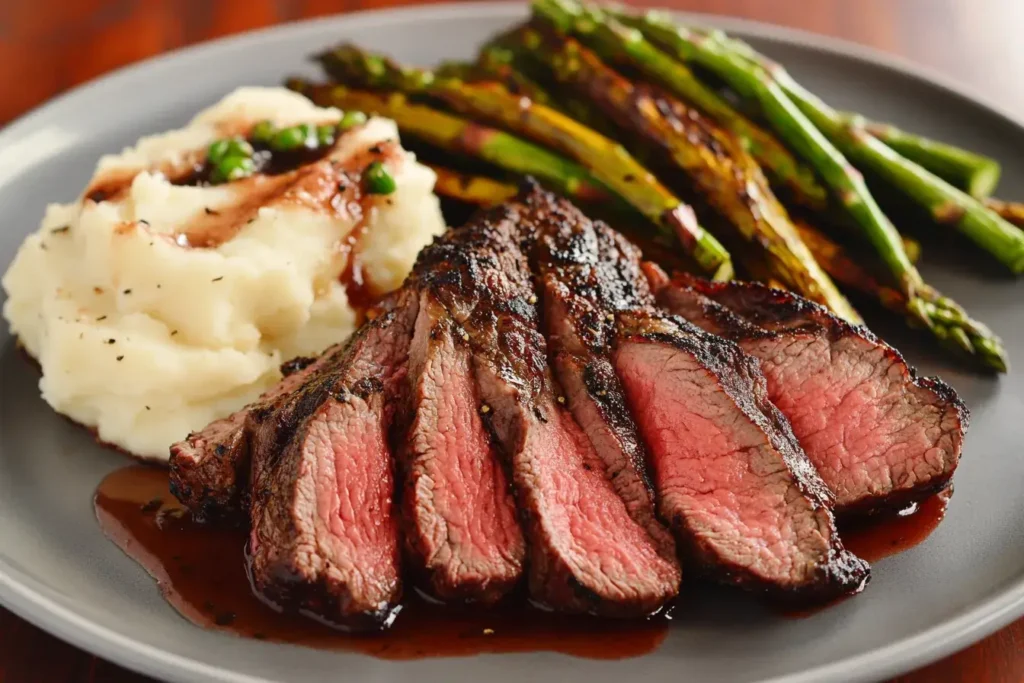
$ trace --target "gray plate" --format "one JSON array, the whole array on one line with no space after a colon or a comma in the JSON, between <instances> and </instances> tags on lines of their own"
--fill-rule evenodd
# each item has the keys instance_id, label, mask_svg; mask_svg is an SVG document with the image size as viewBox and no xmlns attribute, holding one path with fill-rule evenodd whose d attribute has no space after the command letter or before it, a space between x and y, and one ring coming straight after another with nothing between
<instances>
[{"instance_id":1,"label":"gray plate","mask_svg":"<svg viewBox=\"0 0 1024 683\"><path fill-rule=\"evenodd\" d=\"M958 372L898 327L877 327L927 373L940 373L962 393L974 416L948 517L924 545L878 563L867 593L807 619L784 619L768 614L741 596L712 590L679 609L669 637L658 651L642 658L617 662L594 661L547 653L485 656L392 663L367 657L245 640L192 627L166 604L145 572L103 538L92 516L91 495L104 474L126 463L122 456L95 446L86 433L54 415L38 397L36 371L20 356L5 328L0 336L0 601L22 616L77 645L138 670L176 681L328 680L441 682L469 678L492 681L542 680L563 683L633 680L860 681L882 678L927 663L985 636L1024 612L1024 461L1020 456L1024 394L1024 311L1021 285L993 273L999 269L984 260L965 262L929 250L925 273L941 290L951 293L1005 337L1017 370L998 380ZM126 69L61 97L0 132L0 263L8 264L23 236L36 228L47 201L71 201L87 181L97 157L147 134L174 127L239 84L278 84L287 73L311 71L304 56L339 39L355 40L416 63L469 56L476 42L525 14L515 5L465 4L353 15L278 28L179 52ZM1008 118L938 82L865 51L770 27L697 17L735 31L786 64L813 89L835 103L995 155L1005 164L1004 195L1024 194L1024 129Z\"/></svg>"}]
</instances>

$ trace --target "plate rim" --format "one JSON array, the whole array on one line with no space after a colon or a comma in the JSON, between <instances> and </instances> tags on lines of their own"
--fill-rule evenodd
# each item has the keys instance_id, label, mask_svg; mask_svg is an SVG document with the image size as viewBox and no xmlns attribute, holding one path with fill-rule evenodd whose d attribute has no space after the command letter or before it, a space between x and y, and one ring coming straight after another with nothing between
<instances>
[{"instance_id":1,"label":"plate rim","mask_svg":"<svg viewBox=\"0 0 1024 683\"><path fill-rule=\"evenodd\" d=\"M136 671L174 681L208 680L229 683L274 683L270 680L211 665L146 644L100 625L48 596L51 590L29 574L8 563L0 553L0 604L25 620L75 646ZM0 128L0 152L37 121L86 92L116 86L162 65L192 60L204 61L221 51L251 47L273 36L282 38L332 24L379 26L397 22L408 23L418 19L437 20L452 15L496 18L521 16L527 5L517 1L444 2L440 3L357 11L275 25L178 48L114 70L75 87L43 103ZM1024 575L1000 588L997 593L948 620L919 633L878 648L794 674L765 679L764 683L814 683L827 680L857 683L897 675L925 665L967 647L1024 615ZM721 15L668 10L685 21L709 24L751 36L788 44L868 64L929 85L1003 120L1024 134L1024 120L959 81L900 56L854 42L779 25Z\"/></svg>"}]
</instances>

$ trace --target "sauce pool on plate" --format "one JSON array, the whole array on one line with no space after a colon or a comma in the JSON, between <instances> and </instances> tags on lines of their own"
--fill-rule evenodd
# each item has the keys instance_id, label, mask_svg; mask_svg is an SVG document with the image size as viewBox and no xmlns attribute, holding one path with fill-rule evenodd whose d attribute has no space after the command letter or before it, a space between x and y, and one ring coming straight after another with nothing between
<instances>
[{"instance_id":1,"label":"sauce pool on plate","mask_svg":"<svg viewBox=\"0 0 1024 683\"><path fill-rule=\"evenodd\" d=\"M255 638L322 648L347 650L394 660L510 652L551 651L594 659L621 659L647 654L658 648L667 635L669 620L661 616L637 623L558 615L532 608L523 600L490 610L436 605L407 590L407 599L393 626L384 632L356 635L343 633L301 615L282 613L259 600L252 592L244 561L246 537L245 531L198 524L168 491L168 474L163 468L135 465L114 471L102 481L95 495L95 512L105 535L153 576L165 598L180 614L198 626ZM842 531L845 546L872 563L924 541L943 519L952 491L948 489L890 518ZM813 616L823 608L784 613L791 617Z\"/></svg>"},{"instance_id":2,"label":"sauce pool on plate","mask_svg":"<svg viewBox=\"0 0 1024 683\"><path fill-rule=\"evenodd\" d=\"M619 659L644 655L656 649L667 635L668 619L656 617L644 622L624 622L558 615L532 608L523 601L492 610L440 606L428 602L407 589L407 599L393 626L385 632L362 635L345 634L300 615L281 613L259 600L252 592L244 563L245 531L240 529L226 529L194 523L186 510L169 494L166 470L137 464L114 471L100 484L95 497L95 512L105 535L153 576L166 599L180 614L198 626L230 632L242 636L317 647L353 651L392 660L460 656L488 653L548 651L596 659Z\"/></svg>"}]
</instances>

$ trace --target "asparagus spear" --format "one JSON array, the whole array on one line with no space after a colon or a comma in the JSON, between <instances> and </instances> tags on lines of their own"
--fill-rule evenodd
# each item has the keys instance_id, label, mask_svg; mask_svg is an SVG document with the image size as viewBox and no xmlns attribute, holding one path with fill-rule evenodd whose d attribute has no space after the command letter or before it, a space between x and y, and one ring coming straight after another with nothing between
<instances>
[{"instance_id":1,"label":"asparagus spear","mask_svg":"<svg viewBox=\"0 0 1024 683\"><path fill-rule=\"evenodd\" d=\"M510 60L501 54L499 50L481 50L476 63L455 62L444 62L433 71L436 78L453 78L468 83L475 83L488 81L501 83L512 93L523 95L538 103L548 106L552 106L551 98L541 86L521 70L514 69Z\"/></svg>"},{"instance_id":2,"label":"asparagus spear","mask_svg":"<svg viewBox=\"0 0 1024 683\"><path fill-rule=\"evenodd\" d=\"M686 173L712 207L718 210L746 240L764 250L771 275L780 279L788 288L824 305L851 322L860 322L860 317L821 269L796 232L785 209L772 193L758 165L730 135L674 98L656 95L649 88L637 87L601 62L595 54L572 39L543 39L522 34L523 42L535 47L533 54L547 63L559 81L581 93L622 127L637 133L650 143L666 150L676 165Z\"/></svg>"},{"instance_id":3,"label":"asparagus spear","mask_svg":"<svg viewBox=\"0 0 1024 683\"><path fill-rule=\"evenodd\" d=\"M845 252L843 248L807 223L796 221L796 227L808 247L825 270L840 284L847 288L875 298L882 306L906 318L913 324L918 320L917 313L909 308L909 301L903 292L885 285L874 274ZM1003 372L1007 370L1006 354L999 339L984 325L969 318L962 317L948 323L939 318L935 320L932 332L947 348L979 358L984 366Z\"/></svg>"},{"instance_id":4,"label":"asparagus spear","mask_svg":"<svg viewBox=\"0 0 1024 683\"><path fill-rule=\"evenodd\" d=\"M534 74L539 74L543 65L532 58L532 52L513 51L510 46L516 44L526 35L531 35L532 31L525 27L520 27L491 41L479 51L477 63L485 70L491 73L501 82L501 73L513 73L530 80L533 85L533 91L525 93L535 102L558 110L586 126L608 137L614 136L614 128L606 118L598 114L582 100L562 94L556 99L534 78Z\"/></svg>"},{"instance_id":5,"label":"asparagus spear","mask_svg":"<svg viewBox=\"0 0 1024 683\"><path fill-rule=\"evenodd\" d=\"M1000 164L994 159L961 148L904 131L890 124L866 122L865 129L899 154L975 198L984 199L990 196L997 186L1001 172ZM844 114L843 118L849 124L857 124L856 114Z\"/></svg>"},{"instance_id":6,"label":"asparagus spear","mask_svg":"<svg viewBox=\"0 0 1024 683\"><path fill-rule=\"evenodd\" d=\"M341 46L319 57L326 70L340 81L361 83L371 87L395 88L405 92L440 98L453 108L468 115L494 122L522 135L530 137L575 159L600 180L668 234L677 236L685 249L703 270L716 279L730 279L734 272L729 254L717 240L700 226L691 208L678 199L620 145L555 110L513 94L498 84L468 84L456 79L437 79L430 70L402 67L382 57L364 52L353 46Z\"/></svg>"},{"instance_id":7,"label":"asparagus spear","mask_svg":"<svg viewBox=\"0 0 1024 683\"><path fill-rule=\"evenodd\" d=\"M891 124L870 121L866 121L865 126L868 131L901 155L981 201L990 196L998 184L1001 173L1001 165L995 159L946 143L902 130ZM689 29L692 33L706 39L720 42L745 58L764 64L767 60L742 41L733 39L719 29L694 28ZM854 121L858 115L851 113L839 113L848 122Z\"/></svg>"},{"instance_id":8,"label":"asparagus spear","mask_svg":"<svg viewBox=\"0 0 1024 683\"><path fill-rule=\"evenodd\" d=\"M1020 228L1024 228L1024 204L1015 202L1010 202L993 198L987 198L984 203L988 209L996 213L1006 221Z\"/></svg>"},{"instance_id":9,"label":"asparagus spear","mask_svg":"<svg viewBox=\"0 0 1024 683\"><path fill-rule=\"evenodd\" d=\"M489 178L481 176L468 175L445 167L430 165L437 177L434 188L436 194L461 201L465 203L484 207L500 204L511 199L517 195L518 191L516 186Z\"/></svg>"},{"instance_id":10,"label":"asparagus spear","mask_svg":"<svg viewBox=\"0 0 1024 683\"><path fill-rule=\"evenodd\" d=\"M870 125L862 116L841 114L796 82L782 66L760 55L747 45L718 33L701 36L671 22L670 18L658 13L648 13L632 20L654 39L673 51L680 59L698 61L709 68L717 68L721 76L729 76L731 85L740 95L756 99L781 134L794 131L792 109L781 114L776 104L784 99L794 106L838 148L857 164L869 170L929 212L938 223L951 225L994 256L1015 274L1024 273L1024 234L973 198L895 151L870 133ZM787 136L795 147L802 140ZM877 243L876 247L884 257L883 244ZM804 155L814 150L798 148Z\"/></svg>"},{"instance_id":11,"label":"asparagus spear","mask_svg":"<svg viewBox=\"0 0 1024 683\"><path fill-rule=\"evenodd\" d=\"M321 106L333 106L345 110L351 109L384 116L395 121L403 133L439 148L476 157L521 175L532 175L568 196L578 200L611 202L616 199L609 190L578 165L526 140L422 105L410 103L402 94L360 91L337 85L318 85L294 78L287 82L288 87L305 95Z\"/></svg>"},{"instance_id":12,"label":"asparagus spear","mask_svg":"<svg viewBox=\"0 0 1024 683\"><path fill-rule=\"evenodd\" d=\"M823 208L827 201L827 193L815 177L814 172L801 162L772 135L755 124L738 112L717 93L705 85L683 64L669 57L645 40L638 32L626 30L624 26L615 22L588 23L580 39L611 63L627 62L639 67L648 75L681 99L693 105L739 138L766 172L774 185L787 192L796 202L815 210ZM567 17L573 14L573 2L562 6L555 2L534 2L533 7L535 16L563 31L570 29L565 23Z\"/></svg>"}]
</instances>

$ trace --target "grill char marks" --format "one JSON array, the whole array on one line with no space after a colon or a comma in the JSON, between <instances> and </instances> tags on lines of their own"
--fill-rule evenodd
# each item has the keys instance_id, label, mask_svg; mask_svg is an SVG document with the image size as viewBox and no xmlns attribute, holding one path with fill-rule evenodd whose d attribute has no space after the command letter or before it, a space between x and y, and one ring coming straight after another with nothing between
<instances>
[{"instance_id":1,"label":"grill char marks","mask_svg":"<svg viewBox=\"0 0 1024 683\"><path fill-rule=\"evenodd\" d=\"M658 302L709 331L735 340L744 350L759 359L768 382L769 395L791 423L797 437L835 498L837 513L848 516L895 511L947 487L959 460L968 420L967 410L950 387L936 379L919 379L899 353L862 328L849 325L821 307L791 294L750 283L714 284L681 275L672 283L654 268L647 269L660 287Z\"/></svg>"},{"instance_id":2,"label":"grill char marks","mask_svg":"<svg viewBox=\"0 0 1024 683\"><path fill-rule=\"evenodd\" d=\"M283 379L262 395L258 400L227 417L213 422L203 429L172 445L170 451L170 490L192 513L198 521L240 522L244 520L250 467L250 436L245 426L252 411L264 411L285 399L322 365L340 346L330 348L317 359L301 358L292 360L282 366Z\"/></svg>"},{"instance_id":3,"label":"grill char marks","mask_svg":"<svg viewBox=\"0 0 1024 683\"><path fill-rule=\"evenodd\" d=\"M546 343L537 326L536 298L522 247L529 248L530 235L523 236L519 226L530 224L530 209L518 202L488 213L422 251L413 274L421 288L430 288L468 335L483 413L497 437L509 465L528 547L530 593L535 600L558 610L622 617L644 615L660 608L677 593L678 574L674 565L664 559L646 532L631 517L609 480L610 474L569 412L556 401L553 382L547 367Z\"/></svg>"},{"instance_id":4,"label":"grill char marks","mask_svg":"<svg viewBox=\"0 0 1024 683\"><path fill-rule=\"evenodd\" d=\"M366 629L388 624L401 594L399 529L393 505L393 476L387 438L394 404L390 399L405 380L407 355L417 311L416 297L408 296L392 310L364 326L348 343L301 386L268 414L251 417L263 426L252 453L251 531L249 541L249 573L254 589L268 601L285 609L298 611L343 628Z\"/></svg>"},{"instance_id":5,"label":"grill char marks","mask_svg":"<svg viewBox=\"0 0 1024 683\"><path fill-rule=\"evenodd\" d=\"M788 601L822 601L859 590L867 580L869 567L842 547L828 504L828 494L780 415L769 402L757 363L734 345L701 331L679 318L643 313L620 313L620 340L613 357L635 417L649 447L662 517L670 521L684 554L692 564L713 578Z\"/></svg>"},{"instance_id":6,"label":"grill char marks","mask_svg":"<svg viewBox=\"0 0 1024 683\"><path fill-rule=\"evenodd\" d=\"M633 519L645 530L665 560L677 566L675 544L669 531L656 519L654 493L645 473L646 455L607 352L614 339L614 310L636 308L652 298L638 272L631 277L619 271L639 261L632 246L604 225L593 224L577 209L542 192L528 197L540 219L534 232L538 237L533 260L544 305L544 317L551 364L571 412L610 474L614 487Z\"/></svg>"},{"instance_id":7,"label":"grill char marks","mask_svg":"<svg viewBox=\"0 0 1024 683\"><path fill-rule=\"evenodd\" d=\"M414 416L403 448L399 448L404 466L403 515L406 543L415 564L424 570L434 595L444 600L463 600L491 604L505 595L521 576L526 547L518 523L509 484L479 413L480 404L472 372L470 348L461 330L427 288L420 295L419 312L410 353L410 414Z\"/></svg>"}]
</instances>

